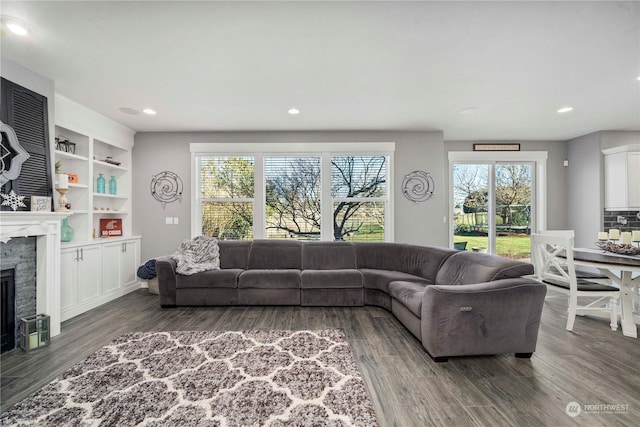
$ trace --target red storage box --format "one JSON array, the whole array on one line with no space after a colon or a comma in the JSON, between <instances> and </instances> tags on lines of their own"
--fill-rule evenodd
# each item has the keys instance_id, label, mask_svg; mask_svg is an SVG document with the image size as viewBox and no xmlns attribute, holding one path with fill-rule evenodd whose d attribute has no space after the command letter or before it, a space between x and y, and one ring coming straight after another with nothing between
<instances>
[{"instance_id":1,"label":"red storage box","mask_svg":"<svg viewBox=\"0 0 640 427\"><path fill-rule=\"evenodd\" d=\"M106 218L108 219L100 219L100 237L115 237L122 236L122 219L112 219Z\"/></svg>"}]
</instances>

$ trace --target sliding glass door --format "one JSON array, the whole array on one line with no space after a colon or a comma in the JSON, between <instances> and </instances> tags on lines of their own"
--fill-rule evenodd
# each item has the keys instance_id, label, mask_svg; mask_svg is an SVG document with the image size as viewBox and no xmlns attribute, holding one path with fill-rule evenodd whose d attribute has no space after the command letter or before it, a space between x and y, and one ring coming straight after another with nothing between
<instances>
[{"instance_id":1,"label":"sliding glass door","mask_svg":"<svg viewBox=\"0 0 640 427\"><path fill-rule=\"evenodd\" d=\"M471 251L486 252L510 258L530 258L530 241L529 236L533 228L535 212L535 162L487 161L455 161L451 163L451 188L453 210L452 215L452 230L454 247Z\"/></svg>"}]
</instances>

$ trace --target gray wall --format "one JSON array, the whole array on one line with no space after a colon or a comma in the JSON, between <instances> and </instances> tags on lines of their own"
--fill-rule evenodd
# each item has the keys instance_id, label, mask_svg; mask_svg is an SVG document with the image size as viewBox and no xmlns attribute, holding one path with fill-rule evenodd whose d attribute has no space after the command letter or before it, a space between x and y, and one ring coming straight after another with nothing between
<instances>
[{"instance_id":1,"label":"gray wall","mask_svg":"<svg viewBox=\"0 0 640 427\"><path fill-rule=\"evenodd\" d=\"M603 211L604 191L603 158L601 152L601 133L597 132L576 138L567 142L567 158L569 162L566 185L567 195L565 202L568 228L575 230L575 247L593 247L598 232L601 228Z\"/></svg>"},{"instance_id":2,"label":"gray wall","mask_svg":"<svg viewBox=\"0 0 640 427\"><path fill-rule=\"evenodd\" d=\"M567 227L566 218L566 208L565 201L566 197L565 186L565 176L566 172L562 162L566 159L566 144L562 141L508 141L520 143L522 151L543 151L548 153L547 166L547 229L563 229ZM503 143L506 141L445 141L445 153L452 151L473 151L473 143ZM448 168L448 159L445 154L445 160Z\"/></svg>"},{"instance_id":3,"label":"gray wall","mask_svg":"<svg viewBox=\"0 0 640 427\"><path fill-rule=\"evenodd\" d=\"M598 133L602 134L601 135L600 140L600 148L604 150L605 149L627 145L634 144L640 144L640 131L603 131Z\"/></svg>"},{"instance_id":4,"label":"gray wall","mask_svg":"<svg viewBox=\"0 0 640 427\"><path fill-rule=\"evenodd\" d=\"M604 230L604 159L601 150L620 146L640 143L640 131L600 131L573 139L567 142L567 156L569 163L567 178L567 198L566 202L568 227L576 231L575 245L579 247L594 247L593 243L598 231Z\"/></svg>"},{"instance_id":5,"label":"gray wall","mask_svg":"<svg viewBox=\"0 0 640 427\"><path fill-rule=\"evenodd\" d=\"M53 80L47 78L3 56L0 56L0 75L4 78L33 91L47 97L48 109L48 119L50 144L54 144L55 132L55 86ZM54 172L53 156L50 157L51 166L50 171Z\"/></svg>"},{"instance_id":6,"label":"gray wall","mask_svg":"<svg viewBox=\"0 0 640 427\"><path fill-rule=\"evenodd\" d=\"M393 170L394 174L395 204L394 216L395 242L444 246L448 244L447 228L442 220L447 214L447 190L445 185L446 165L442 160L445 155L442 132L355 132L232 132L136 133L133 151L133 234L142 235L142 260L165 254L173 253L182 240L190 237L191 169L189 143L207 143L344 142L396 142ZM151 196L149 188L152 176L166 170L177 173L184 182L183 201L167 204L165 209ZM434 196L426 202L416 204L405 199L398 190L405 175L415 170L423 170L432 173L436 187ZM165 225L166 216L179 218L179 225Z\"/></svg>"}]
</instances>

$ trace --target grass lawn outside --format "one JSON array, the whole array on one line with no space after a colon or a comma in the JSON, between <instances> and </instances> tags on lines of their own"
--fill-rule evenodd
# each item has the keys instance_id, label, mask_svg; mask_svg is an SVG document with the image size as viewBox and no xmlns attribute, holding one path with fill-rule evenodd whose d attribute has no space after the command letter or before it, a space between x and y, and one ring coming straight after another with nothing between
<instances>
[{"instance_id":1,"label":"grass lawn outside","mask_svg":"<svg viewBox=\"0 0 640 427\"><path fill-rule=\"evenodd\" d=\"M496 239L496 249L497 255L509 258L530 258L530 236L523 236L517 235L515 236L498 236ZM460 242L467 241L466 250L471 251L473 247L488 247L488 237L484 236L464 236L454 235L454 242Z\"/></svg>"}]
</instances>

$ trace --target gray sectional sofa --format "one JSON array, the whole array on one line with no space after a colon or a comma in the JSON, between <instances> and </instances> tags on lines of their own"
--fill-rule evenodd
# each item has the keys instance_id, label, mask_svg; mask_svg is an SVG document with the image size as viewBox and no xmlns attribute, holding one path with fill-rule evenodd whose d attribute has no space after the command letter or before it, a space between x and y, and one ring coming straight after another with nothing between
<instances>
[{"instance_id":1,"label":"gray sectional sofa","mask_svg":"<svg viewBox=\"0 0 640 427\"><path fill-rule=\"evenodd\" d=\"M517 357L530 357L535 348L546 287L537 281L522 277L533 273L532 264L490 255L436 247L389 243L307 242L283 240L257 240L253 241L220 241L220 270L211 270L190 275L176 274L176 261L167 256L156 259L161 307L228 305L378 306L388 309L419 341L437 363L458 356L515 353Z\"/></svg>"}]
</instances>

